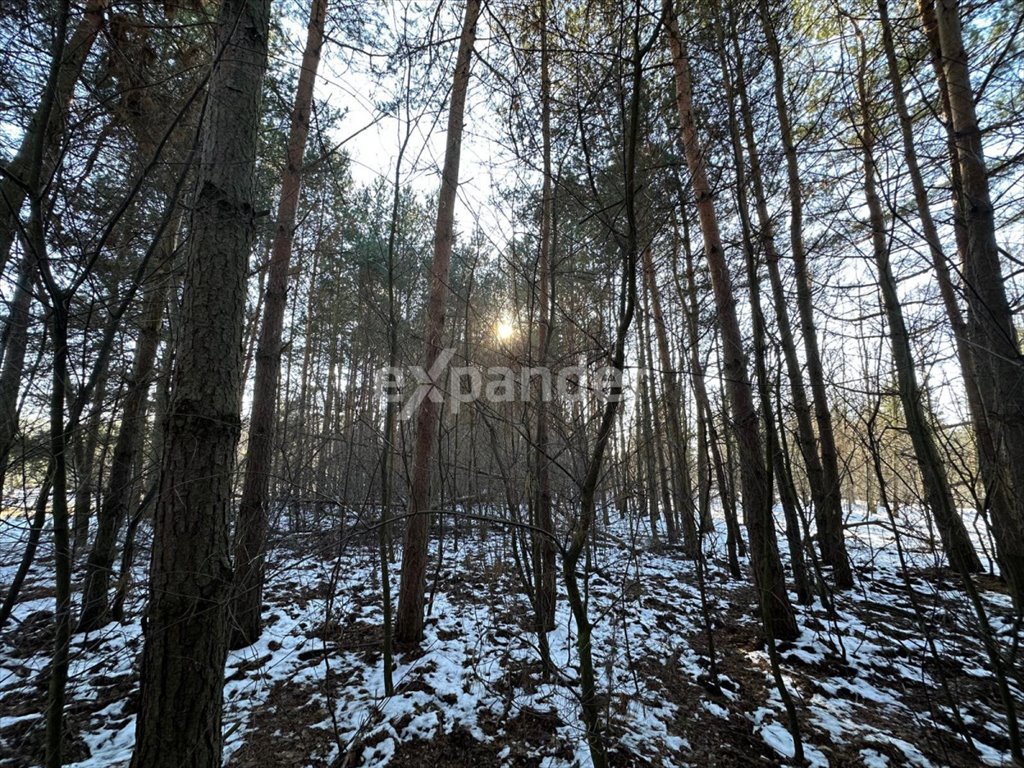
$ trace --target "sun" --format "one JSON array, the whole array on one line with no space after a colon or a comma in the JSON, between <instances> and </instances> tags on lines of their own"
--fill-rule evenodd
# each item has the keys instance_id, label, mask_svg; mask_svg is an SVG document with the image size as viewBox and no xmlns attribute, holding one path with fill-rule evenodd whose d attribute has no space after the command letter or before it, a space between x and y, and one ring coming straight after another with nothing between
<instances>
[{"instance_id":1,"label":"sun","mask_svg":"<svg viewBox=\"0 0 1024 768\"><path fill-rule=\"evenodd\" d=\"M512 323L506 319L501 319L496 323L494 331L496 339L503 342L510 340L515 334L516 330Z\"/></svg>"}]
</instances>

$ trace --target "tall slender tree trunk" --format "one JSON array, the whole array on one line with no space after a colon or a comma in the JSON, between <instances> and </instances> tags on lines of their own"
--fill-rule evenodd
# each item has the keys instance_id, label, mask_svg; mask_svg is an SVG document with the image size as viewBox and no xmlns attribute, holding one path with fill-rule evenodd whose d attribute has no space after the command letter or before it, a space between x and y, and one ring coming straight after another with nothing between
<instances>
[{"instance_id":1,"label":"tall slender tree trunk","mask_svg":"<svg viewBox=\"0 0 1024 768\"><path fill-rule=\"evenodd\" d=\"M392 664L393 658L392 635L392 607L390 565L391 530L390 526L392 493L394 483L395 429L397 403L389 397L385 406L381 468L381 501L380 528L378 539L382 589L382 610L383 616L382 659L385 695L393 695L394 689ZM396 369L398 362L398 311L395 292L395 247L401 198L401 165L409 134L408 132L396 160L394 192L387 253L388 295L388 365L392 371Z\"/></svg>"},{"instance_id":2,"label":"tall slender tree trunk","mask_svg":"<svg viewBox=\"0 0 1024 768\"><path fill-rule=\"evenodd\" d=\"M304 313L302 337L303 341L303 352L300 370L296 425L291 449L301 456L309 452L308 426L311 420L310 380L315 362L313 358L318 331L314 309L315 302L306 302ZM289 501L293 516L293 527L297 530L305 528L304 501L311 484L310 473L311 468L306 461L294 466L289 463L290 473L288 481L294 491ZM314 245L311 261L309 285L311 292L323 275L321 264L321 248ZM350 378L353 372L350 368Z\"/></svg>"},{"instance_id":3,"label":"tall slender tree trunk","mask_svg":"<svg viewBox=\"0 0 1024 768\"><path fill-rule=\"evenodd\" d=\"M108 621L110 579L117 548L117 538L135 498L136 485L134 473L141 452L146 423L146 411L161 334L162 319L173 279L170 274L156 276L156 283L144 300L141 322L119 428L111 460L109 477L98 516L96 537L86 563L81 613L78 626L78 632L90 632ZM161 237L162 241L158 249L158 263L171 265L177 245L183 214L179 206Z\"/></svg>"},{"instance_id":4,"label":"tall slender tree trunk","mask_svg":"<svg viewBox=\"0 0 1024 768\"><path fill-rule=\"evenodd\" d=\"M982 139L962 31L957 0L939 0L935 6L935 26L941 51L960 178L960 208L963 213L967 239L963 268L964 290L967 303L967 329L988 438L978 435L982 451L992 453L985 461L990 469L986 484L990 497L1000 501L992 506L992 519L1000 567L1019 610L1024 606L1024 361L1004 283Z\"/></svg>"},{"instance_id":5,"label":"tall slender tree trunk","mask_svg":"<svg viewBox=\"0 0 1024 768\"><path fill-rule=\"evenodd\" d=\"M742 575L738 558L747 553L739 524L735 498L726 475L726 464L723 457L705 380L705 368L701 360L698 328L699 310L697 300L697 291L693 257L688 230L687 219L683 216L683 246L687 287L686 294L687 316L687 332L690 354L691 381L698 411L703 417L707 433L707 441L727 527L727 555L731 575L737 579Z\"/></svg>"},{"instance_id":6,"label":"tall slender tree trunk","mask_svg":"<svg viewBox=\"0 0 1024 768\"><path fill-rule=\"evenodd\" d=\"M39 142L32 148L24 173L24 193L29 198L31 213L25 232L26 251L34 258L50 301L50 323L52 330L52 372L49 415L49 478L52 483L51 513L54 551L54 592L55 598L53 650L48 673L48 691L45 724L45 768L60 768L62 761L64 710L69 663L71 596L71 546L69 532L67 478L68 422L65 418L65 404L68 385L68 318L71 295L61 287L54 277L47 251L44 205L45 197L44 170L46 162L43 143ZM57 107L70 5L63 0L56 10L54 52L37 118L45 125ZM31 562L45 513L45 494L37 508L38 527L32 530L16 580L9 591L4 607L6 619L17 597L18 578L23 579ZM87 386L79 401L83 404L89 395Z\"/></svg>"},{"instance_id":7,"label":"tall slender tree trunk","mask_svg":"<svg viewBox=\"0 0 1024 768\"><path fill-rule=\"evenodd\" d=\"M824 374L814 317L812 288L803 236L803 195L795 141L791 124L781 51L768 0L759 0L759 9L774 77L773 90L781 137L786 160L790 208L790 239L797 294L797 303L803 340L808 380L810 385L820 448L821 475L815 507L815 515L823 562L832 567L837 587L846 588L854 585L845 544L841 498L841 483L831 414L827 398ZM806 451L806 428L799 433L802 451ZM791 363L787 360L791 381L797 381ZM776 305L783 302L776 291ZM808 465L808 475L817 470Z\"/></svg>"},{"instance_id":8,"label":"tall slender tree trunk","mask_svg":"<svg viewBox=\"0 0 1024 768\"><path fill-rule=\"evenodd\" d=\"M269 510L269 488L281 362L283 323L287 300L288 279L302 176L303 158L309 128L315 82L323 45L327 0L313 0L291 121L288 146L267 280L266 293L256 357L255 380L246 454L247 462L237 520L234 557L235 568L232 601L230 648L238 648L253 644L260 635L266 541Z\"/></svg>"},{"instance_id":9,"label":"tall slender tree trunk","mask_svg":"<svg viewBox=\"0 0 1024 768\"><path fill-rule=\"evenodd\" d=\"M698 516L700 520L713 520L710 503L711 483L710 474L711 470L708 450L708 430L703 409L698 405L695 416L696 426L696 475Z\"/></svg>"},{"instance_id":10,"label":"tall slender tree trunk","mask_svg":"<svg viewBox=\"0 0 1024 768\"><path fill-rule=\"evenodd\" d=\"M723 248L711 191L705 173L703 155L693 118L690 73L671 0L665 0L669 11L666 21L674 71L681 136L697 206L719 319L723 358L722 375L726 381L732 407L733 430L740 454L741 478L746 523L750 537L752 564L766 630L777 639L794 639L799 633L794 612L789 600L777 544L768 476L736 310L734 292Z\"/></svg>"},{"instance_id":11,"label":"tall slender tree trunk","mask_svg":"<svg viewBox=\"0 0 1024 768\"><path fill-rule=\"evenodd\" d=\"M980 429L987 431L968 341L966 325L941 240L932 212L913 136L914 128L911 115L907 104L888 11L888 0L877 0L881 32L893 102L899 122L906 170L910 178L923 236L929 251L941 298L952 328L963 376L971 417L976 431Z\"/></svg>"},{"instance_id":12,"label":"tall slender tree trunk","mask_svg":"<svg viewBox=\"0 0 1024 768\"><path fill-rule=\"evenodd\" d=\"M643 267L659 354L662 383L668 422L675 505L680 517L685 553L690 557L696 557L700 546L694 503L690 486L690 477L686 464L685 446L680 422L681 404L677 378L669 347L667 331L650 247L643 250Z\"/></svg>"},{"instance_id":13,"label":"tall slender tree trunk","mask_svg":"<svg viewBox=\"0 0 1024 768\"><path fill-rule=\"evenodd\" d=\"M53 339L53 380L50 409L50 443L53 471L51 512L54 542L55 628L52 659L49 672L46 724L46 768L59 768L62 764L64 710L70 658L71 605L71 548L68 511L67 458L68 443L64 407L68 381L68 310L71 298L51 284ZM45 243L39 222L39 236L36 241L37 256L42 260Z\"/></svg>"},{"instance_id":14,"label":"tall slender tree trunk","mask_svg":"<svg viewBox=\"0 0 1024 768\"><path fill-rule=\"evenodd\" d=\"M152 434L148 451L144 451L144 461L152 465L156 471L151 473L146 492L155 494L159 491L160 470L166 439L167 415L170 409L170 399L175 357L175 341L178 336L179 319L181 313L178 298L184 275L181 270L176 270L167 308L168 320L168 337L161 351L157 365L153 403Z\"/></svg>"},{"instance_id":15,"label":"tall slender tree trunk","mask_svg":"<svg viewBox=\"0 0 1024 768\"><path fill-rule=\"evenodd\" d=\"M78 445L75 454L75 471L77 483L74 493L72 555L79 552L87 543L97 481L97 451L103 429L104 401L107 395L107 385L109 374L109 367L105 365L97 380L92 399L92 407L88 418L77 436Z\"/></svg>"},{"instance_id":16,"label":"tall slender tree trunk","mask_svg":"<svg viewBox=\"0 0 1024 768\"><path fill-rule=\"evenodd\" d=\"M913 136L913 124L906 101L888 13L888 0L878 0L881 34L893 100L899 120L906 169L910 177L916 206L943 303L952 328L966 394L969 412L977 440L980 469L985 487L990 491L988 502L995 511L994 518L1007 519L1012 513L1006 485L999 481L998 455L992 440L977 381L973 354L968 336L968 329L961 310L936 225L932 215L927 190L920 167Z\"/></svg>"},{"instance_id":17,"label":"tall slender tree trunk","mask_svg":"<svg viewBox=\"0 0 1024 768\"><path fill-rule=\"evenodd\" d=\"M637 447L643 466L643 473L640 477L641 491L640 498L646 509L652 532L652 540L657 542L658 494L657 457L655 447L661 437L655 433L655 420L652 409L654 397L654 386L649 373L652 367L651 363L650 334L647 320L649 314L645 305L638 325L639 337L638 342L639 376L637 397L639 402L639 408L635 414L637 428L636 432L639 443ZM675 527L667 523L672 519L671 506L665 510L667 530L671 530Z\"/></svg>"},{"instance_id":18,"label":"tall slender tree trunk","mask_svg":"<svg viewBox=\"0 0 1024 768\"><path fill-rule=\"evenodd\" d=\"M743 54L739 43L734 20L730 20L730 37L736 63L736 90L739 96L746 153L749 160L751 180L759 229L760 244L765 254L780 341L797 425L797 441L815 508L819 548L822 553L835 548L835 543L825 539L835 533L823 515L829 504L824 470L818 452L811 412L804 383L802 366L798 356L788 304L780 268L780 256L775 243L774 224L769 211L764 185L759 151L755 139L753 117L747 89ZM836 572L837 584L853 578L845 557Z\"/></svg>"},{"instance_id":19,"label":"tall slender tree trunk","mask_svg":"<svg viewBox=\"0 0 1024 768\"><path fill-rule=\"evenodd\" d=\"M591 759L596 768L608 768L608 754L603 731L601 706L598 697L592 642L593 625L590 621L577 570L580 559L595 532L597 493L605 457L619 413L620 389L612 392L600 406L598 427L579 488L580 496L580 512L563 552L562 569L569 605L577 625L576 646L580 669L580 702ZM633 56L630 62L630 96L624 112L626 118L623 133L622 161L625 231L620 241L623 271L617 305L614 339L608 359L620 382L626 358L626 343L637 308L637 289L640 252L637 206L637 158L643 91L644 59L659 38L658 28L643 46L640 40L641 4L638 0L631 22Z\"/></svg>"},{"instance_id":20,"label":"tall slender tree trunk","mask_svg":"<svg viewBox=\"0 0 1024 768\"><path fill-rule=\"evenodd\" d=\"M767 365L767 333L761 298L760 278L754 245L753 228L750 218L744 153L735 101L735 90L725 48L725 38L720 18L716 14L715 25L726 100L728 105L728 121L735 166L737 207L739 213L752 318L755 372L766 436L767 465L770 479L773 474L786 521L786 534L790 552L790 563L799 603L809 604L813 599L803 555L803 542L797 496L783 456L777 430L784 425L776 425Z\"/></svg>"},{"instance_id":21,"label":"tall slender tree trunk","mask_svg":"<svg viewBox=\"0 0 1024 768\"><path fill-rule=\"evenodd\" d=\"M890 260L889 243L883 207L877 192L877 169L874 154L875 141L862 63L858 75L858 87L861 103L861 118L860 135L863 157L865 197L869 214L873 250L889 331L901 402L918 465L921 471L925 495L934 518L945 550L951 563L970 572L982 571L982 566L953 500L945 470L925 409L923 394L917 382L911 345Z\"/></svg>"},{"instance_id":22,"label":"tall slender tree trunk","mask_svg":"<svg viewBox=\"0 0 1024 768\"><path fill-rule=\"evenodd\" d=\"M471 61L482 0L467 0L453 80L449 110L445 155L434 236L433 253L426 317L424 370L430 375L440 354L447 296L454 231L454 211L457 191L466 96L469 82ZM430 481L431 459L439 415L438 403L434 400L439 390L433 389L420 402L416 416L408 515L404 538L395 636L397 641L407 643L419 642L422 638L424 601L430 519ZM436 388L439 382L431 380L431 386Z\"/></svg>"},{"instance_id":23,"label":"tall slender tree trunk","mask_svg":"<svg viewBox=\"0 0 1024 768\"><path fill-rule=\"evenodd\" d=\"M957 251L961 263L967 263L968 239L965 216L963 211L961 195L962 187L956 135L952 122L952 112L935 12L934 0L918 0L918 7L921 15L922 27L927 43L931 66L936 78L939 101L939 112L945 135L947 153L950 163L951 197L952 221Z\"/></svg>"},{"instance_id":24,"label":"tall slender tree trunk","mask_svg":"<svg viewBox=\"0 0 1024 768\"><path fill-rule=\"evenodd\" d=\"M213 768L221 763L223 676L227 642L226 607L230 594L229 522L235 454L240 430L240 388L247 263L253 238L253 181L269 29L269 0L225 0L220 6L192 218L172 400L167 419L162 475L156 505L150 574L150 598L144 629L140 698L133 768Z\"/></svg>"},{"instance_id":25,"label":"tall slender tree trunk","mask_svg":"<svg viewBox=\"0 0 1024 768\"><path fill-rule=\"evenodd\" d=\"M547 365L551 340L553 276L552 261L554 214L554 189L551 154L551 106L550 57L548 33L548 0L540 0L541 74L541 116L543 167L541 226L537 276L539 308L538 337L538 365L542 368ZM548 427L548 406L544 392L537 401L535 458L536 462L536 532L531 532L538 555L534 566L536 570L538 624L542 632L555 629L556 590L555 579L556 573L552 491L551 493Z\"/></svg>"},{"instance_id":26,"label":"tall slender tree trunk","mask_svg":"<svg viewBox=\"0 0 1024 768\"><path fill-rule=\"evenodd\" d=\"M658 518L665 517L667 527L670 521L672 526L678 528L677 524L678 518L674 505L670 476L671 472L670 465L671 461L668 454L670 450L663 427L664 420L657 417L655 412L655 455L658 472L661 508L654 510ZM646 344L648 351L648 358L653 360L653 354L650 350L651 333L648 328L645 332ZM646 313L643 318L646 329L647 327L648 319ZM710 511L708 507L708 514L710 517Z\"/></svg>"}]
</instances>

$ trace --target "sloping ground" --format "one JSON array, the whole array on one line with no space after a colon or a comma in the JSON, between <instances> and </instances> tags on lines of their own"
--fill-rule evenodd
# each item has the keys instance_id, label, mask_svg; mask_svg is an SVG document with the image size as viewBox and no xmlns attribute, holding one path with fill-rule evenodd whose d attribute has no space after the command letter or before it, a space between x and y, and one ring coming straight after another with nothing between
<instances>
[{"instance_id":1,"label":"sloping ground","mask_svg":"<svg viewBox=\"0 0 1024 768\"><path fill-rule=\"evenodd\" d=\"M293 533L282 538L273 554L264 635L256 645L230 655L225 676L225 763L236 768L314 766L569 766L590 764L577 706L574 631L564 600L550 641L557 679L542 680L527 602L517 590L511 552L501 537L446 539L436 581L424 644L397 654L395 697L382 697L380 583L374 547L355 538L340 542L320 535ZM872 526L857 526L850 540L860 576L859 588L838 596L832 615L819 605L801 611L802 637L780 647L785 682L796 700L807 756L815 766L957 766L1009 764L1004 724L991 674L956 582L926 551L913 553L910 580L937 655L926 644L888 537L866 538ZM620 520L604 531L591 559L590 611L612 763L624 766L719 766L784 765L793 748L781 700L772 682L766 650L753 617L754 595L748 583L730 580L721 557L721 534L709 541L707 588L716 666L712 674L694 565L672 549L651 550L647 536ZM68 762L80 768L127 766L134 736L142 593L138 590L127 623L74 639L68 711ZM52 612L49 554L34 568L14 621L0 639L0 767L38 765ZM994 580L984 580L986 605L1007 646L1014 630L1009 600ZM20 552L18 527L7 520L0 529L0 584L6 586ZM955 732L954 705L971 733L978 757Z\"/></svg>"}]
</instances>

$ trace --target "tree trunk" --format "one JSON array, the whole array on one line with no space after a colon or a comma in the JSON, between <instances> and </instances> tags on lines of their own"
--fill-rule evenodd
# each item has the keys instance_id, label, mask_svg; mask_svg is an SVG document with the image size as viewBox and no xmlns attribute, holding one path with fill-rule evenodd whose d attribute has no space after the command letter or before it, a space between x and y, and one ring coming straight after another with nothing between
<instances>
[{"instance_id":1,"label":"tree trunk","mask_svg":"<svg viewBox=\"0 0 1024 768\"><path fill-rule=\"evenodd\" d=\"M735 166L737 207L740 219L751 308L756 377L766 436L767 466L769 477L774 476L786 522L786 534L790 552L790 562L799 602L808 605L813 599L803 555L803 542L797 496L783 456L777 430L785 427L781 424L776 425L772 400L772 388L768 377L766 326L761 300L760 279L754 245L753 228L750 219L744 153L734 96L735 91L725 51L725 38L720 19L716 18L716 28L719 56L728 111L729 130Z\"/></svg>"},{"instance_id":2,"label":"tree trunk","mask_svg":"<svg viewBox=\"0 0 1024 768\"><path fill-rule=\"evenodd\" d=\"M83 427L76 436L78 443L75 460L75 467L77 483L74 495L72 554L77 554L88 542L89 527L96 485L97 450L102 429L103 408L107 390L109 367L105 366L96 382L92 402L92 409Z\"/></svg>"},{"instance_id":3,"label":"tree trunk","mask_svg":"<svg viewBox=\"0 0 1024 768\"><path fill-rule=\"evenodd\" d=\"M653 392L654 388L649 373L652 367L651 362L650 338L647 320L647 307L644 307L638 328L639 332L638 347L639 366L637 388L637 398L640 406L635 413L638 443L637 449L643 468L643 473L640 477L640 499L646 510L651 528L653 542L657 542L658 496L657 458L654 446L659 438L655 434L655 421L652 411ZM671 519L671 507L666 512L666 522L671 542L675 527L668 523Z\"/></svg>"},{"instance_id":4,"label":"tree trunk","mask_svg":"<svg viewBox=\"0 0 1024 768\"><path fill-rule=\"evenodd\" d=\"M940 0L935 7L935 20L947 86L952 127L955 137L961 187L961 205L967 237L963 268L967 309L967 332L971 343L976 379L991 441L978 438L983 452L991 448L987 489L993 499L1003 497L1010 503L993 505L992 514L999 564L1019 610L1024 604L1024 363L1002 273L982 141L959 16L959 3L955 0Z\"/></svg>"},{"instance_id":5,"label":"tree trunk","mask_svg":"<svg viewBox=\"0 0 1024 768\"><path fill-rule=\"evenodd\" d=\"M74 431L80 411L89 397L91 385L95 384L95 374L84 388L70 414L70 419L64 419L68 383L68 319L71 294L62 289L54 276L48 255L45 222L50 210L44 211L45 189L43 174L45 164L44 147L37 142L24 173L25 193L30 199L31 214L25 233L26 254L35 260L49 298L53 358L49 414L49 439L50 449L48 475L52 485L51 511L54 553L54 590L55 600L53 649L49 673L45 726L45 768L60 768L62 761L64 710L70 658L71 596L71 550L68 513L67 466L68 435ZM58 101L65 51L65 37L70 8L65 0L59 5L55 27L55 48L39 113L41 122L46 125ZM44 519L46 494L40 497L35 524L16 581L9 591L4 609L9 613L17 597L18 577L23 578L29 567ZM103 359L97 361L97 366L105 366ZM17 211L11 212L17 221Z\"/></svg>"},{"instance_id":6,"label":"tree trunk","mask_svg":"<svg viewBox=\"0 0 1024 768\"><path fill-rule=\"evenodd\" d=\"M900 125L906 168L911 180L917 210L944 306L951 325L965 388L969 413L977 441L979 466L994 518L1002 520L1012 518L1012 507L1006 484L1000 481L999 457L988 424L976 376L975 363L967 326L963 316L935 222L932 215L927 190L920 167L914 140L912 119L907 106L889 18L887 0L878 0L882 38L893 99ZM954 223L958 242L963 241L962 256L966 254L966 241L962 217L958 204ZM943 76L940 86L943 101L948 105L948 93ZM955 144L950 158L955 158Z\"/></svg>"},{"instance_id":7,"label":"tree trunk","mask_svg":"<svg viewBox=\"0 0 1024 768\"><path fill-rule=\"evenodd\" d=\"M315 81L323 43L327 0L313 0L307 31L307 36L292 114L288 146L267 280L265 302L256 356L255 380L246 454L247 461L238 513L235 541L230 647L239 648L253 644L260 635L266 540L269 508L269 486L280 372L283 324L287 300L288 277L302 176L303 158L309 127Z\"/></svg>"},{"instance_id":8,"label":"tree trunk","mask_svg":"<svg viewBox=\"0 0 1024 768\"><path fill-rule=\"evenodd\" d=\"M705 370L701 360L698 327L699 314L693 257L689 236L687 221L684 215L683 220L683 242L687 287L686 295L687 313L687 330L690 352L691 381L698 411L703 417L707 433L707 440L727 528L727 555L731 575L737 579L742 575L738 558L746 553L745 546L739 524L735 499L726 475L726 464L721 453L718 431L716 427L705 381Z\"/></svg>"},{"instance_id":9,"label":"tree trunk","mask_svg":"<svg viewBox=\"0 0 1024 768\"><path fill-rule=\"evenodd\" d=\"M885 52L893 99L900 125L906 168L911 180L916 206L943 303L952 329L964 385L970 417L978 445L978 459L984 484L989 493L988 502L996 511L993 516L1003 520L1012 516L1006 485L999 481L998 456L986 418L975 373L975 364L965 322L936 225L931 212L927 190L920 167L913 136L913 123L906 101L888 14L888 0L878 0L882 41ZM964 237L962 219L958 205L954 225L957 231L958 242ZM946 90L943 78L940 88L945 99Z\"/></svg>"},{"instance_id":10,"label":"tree trunk","mask_svg":"<svg viewBox=\"0 0 1024 768\"><path fill-rule=\"evenodd\" d=\"M154 467L145 492L155 494L159 491L160 472L166 439L167 416L170 410L172 378L175 362L175 339L177 338L181 308L178 300L179 292L176 288L182 284L184 275L179 270L175 275L167 309L169 330L167 342L161 351L155 375L155 385L153 400L152 434L148 451L144 451L144 462Z\"/></svg>"},{"instance_id":11,"label":"tree trunk","mask_svg":"<svg viewBox=\"0 0 1024 768\"><path fill-rule=\"evenodd\" d=\"M794 639L799 633L794 612L789 601L777 545L768 478L735 304L734 292L723 248L710 188L705 173L702 148L699 143L693 118L690 73L674 13L670 5L666 24L673 63L681 136L693 187L718 314L723 353L723 377L726 381L732 407L733 430L740 453L742 489L746 523L750 537L752 565L766 630L778 639Z\"/></svg>"},{"instance_id":12,"label":"tree trunk","mask_svg":"<svg viewBox=\"0 0 1024 768\"><path fill-rule=\"evenodd\" d=\"M253 233L253 180L269 28L269 0L224 0L217 21L215 57L209 87L189 245L173 393L167 420L163 469L156 506L150 575L150 600L144 627L140 699L133 768L212 768L221 764L223 671L226 652L226 609L231 583L228 528L235 454L240 430L239 397L247 268Z\"/></svg>"},{"instance_id":13,"label":"tree trunk","mask_svg":"<svg viewBox=\"0 0 1024 768\"><path fill-rule=\"evenodd\" d=\"M961 263L967 263L968 238L965 217L963 212L961 199L962 187L956 135L952 123L952 111L937 24L933 0L918 0L918 6L922 19L922 27L928 46L930 62L937 81L941 120L946 138L946 148L950 164L952 222L957 250Z\"/></svg>"},{"instance_id":14,"label":"tree trunk","mask_svg":"<svg viewBox=\"0 0 1024 768\"><path fill-rule=\"evenodd\" d=\"M675 513L672 496L669 461L666 451L664 435L659 429L655 439L655 456L658 474L658 485L660 492L660 511L656 508L651 512L655 515L651 522L655 528L658 517L664 517L667 527L669 519L676 528L677 515Z\"/></svg>"},{"instance_id":15,"label":"tree trunk","mask_svg":"<svg viewBox=\"0 0 1024 768\"><path fill-rule=\"evenodd\" d=\"M675 505L680 517L685 554L689 557L696 557L700 546L689 474L686 465L685 447L680 420L681 404L676 374L671 357L659 289L657 284L652 254L649 247L643 250L643 267L659 354L662 383L668 420L671 462L673 471L673 487L675 491Z\"/></svg>"},{"instance_id":16,"label":"tree trunk","mask_svg":"<svg viewBox=\"0 0 1024 768\"><path fill-rule=\"evenodd\" d=\"M796 146L789 115L789 107L781 51L767 0L759 0L759 9L774 77L774 96L785 157L789 191L791 248L796 282L798 310L820 448L820 478L815 506L815 515L823 561L832 568L837 587L846 588L854 585L845 544L838 459L814 317L813 296L803 237L803 194L800 180ZM802 382L787 353L787 363L796 401L797 382ZM805 426L799 434L802 452L807 452L807 435ZM777 305L784 306L785 302L772 281ZM809 476L818 469L805 458ZM770 260L777 267L777 256ZM762 237L766 231L762 223Z\"/></svg>"},{"instance_id":17,"label":"tree trunk","mask_svg":"<svg viewBox=\"0 0 1024 768\"><path fill-rule=\"evenodd\" d=\"M797 351L779 264L780 258L774 239L774 227L765 193L759 151L755 140L753 118L747 91L742 52L733 22L730 33L737 69L736 89L739 95L746 151L750 163L751 177L759 228L760 244L765 253L780 340L797 424L797 442L807 475L815 510L819 547L826 562L832 561L824 555L828 551L833 550L839 545L828 538L836 533L823 516L829 504L824 472L818 452L810 407L805 389L802 368ZM852 577L846 557L836 573L837 585Z\"/></svg>"},{"instance_id":18,"label":"tree trunk","mask_svg":"<svg viewBox=\"0 0 1024 768\"><path fill-rule=\"evenodd\" d=\"M551 93L548 35L548 0L540 0L541 70L541 115L543 166L542 209L537 279L539 284L538 365L542 368L547 366L551 338L553 277L552 261L554 214L554 196L551 154L551 140L550 109ZM537 403L536 442L535 451L537 494L535 502L537 531L531 532L538 555L535 564L536 571L538 624L542 632L555 629L556 591L556 577L554 529L550 475L548 427L548 406L543 393Z\"/></svg>"},{"instance_id":19,"label":"tree trunk","mask_svg":"<svg viewBox=\"0 0 1024 768\"><path fill-rule=\"evenodd\" d=\"M580 513L563 552L562 569L569 605L577 625L576 647L580 670L580 702L590 756L595 768L608 768L608 754L603 731L601 706L598 697L592 642L592 625L589 619L587 603L582 594L577 569L580 558L595 532L597 492L606 453L619 412L620 389L612 391L600 408L599 424L583 477L579 485ZM620 240L623 270L618 299L614 340L608 360L620 383L626 359L626 343L637 305L637 276L640 254L636 199L637 191L636 166L645 57L658 39L658 31L642 46L639 38L641 6L637 1L631 30L634 54L631 63L631 91L623 134L622 160L625 231ZM590 571L589 559L583 573Z\"/></svg>"},{"instance_id":20,"label":"tree trunk","mask_svg":"<svg viewBox=\"0 0 1024 768\"><path fill-rule=\"evenodd\" d=\"M116 554L118 535L135 497L136 481L134 473L142 447L146 421L146 410L161 333L162 320L172 279L169 275L158 275L154 286L144 302L139 333L123 408L122 417L112 456L108 483L98 515L96 536L85 569L81 615L77 630L81 632L89 632L105 624L108 619L110 577ZM182 218L180 206L161 236L162 243L158 249L158 264L168 264L172 262Z\"/></svg>"},{"instance_id":21,"label":"tree trunk","mask_svg":"<svg viewBox=\"0 0 1024 768\"><path fill-rule=\"evenodd\" d=\"M863 154L864 188L871 230L873 254L877 269L897 377L900 398L918 465L921 471L925 494L950 561L958 571L975 572L984 570L954 503L942 459L925 412L923 395L917 382L911 345L890 261L889 245L883 207L877 192L876 176L877 170L874 154L874 135L862 61L858 73L858 89L861 102L861 117L860 136Z\"/></svg>"},{"instance_id":22,"label":"tree trunk","mask_svg":"<svg viewBox=\"0 0 1024 768\"><path fill-rule=\"evenodd\" d=\"M55 624L52 661L50 666L46 718L46 768L61 768L62 759L64 711L70 659L71 601L71 546L69 530L67 475L67 455L68 443L64 407L68 381L68 313L69 297L57 288L51 277L48 281L52 302L53 350L53 380L50 409L50 446L53 471L51 512L54 544ZM35 247L37 259L45 259L41 222L35 222L38 233Z\"/></svg>"},{"instance_id":23,"label":"tree trunk","mask_svg":"<svg viewBox=\"0 0 1024 768\"><path fill-rule=\"evenodd\" d=\"M467 0L455 69L448 120L445 156L434 237L430 284L426 316L424 369L430 377L440 355L454 233L454 210L456 199L466 96L469 82L471 61L481 0ZM426 568L430 519L430 481L431 459L439 414L438 404L435 400L437 381L432 380L430 393L419 402L416 420L408 514L404 538L395 637L398 642L413 643L422 640Z\"/></svg>"},{"instance_id":24,"label":"tree trunk","mask_svg":"<svg viewBox=\"0 0 1024 768\"><path fill-rule=\"evenodd\" d=\"M701 521L713 520L710 503L711 480L710 475L711 470L708 452L708 430L703 409L699 405L696 410L696 463L698 506L698 516Z\"/></svg>"}]
</instances>

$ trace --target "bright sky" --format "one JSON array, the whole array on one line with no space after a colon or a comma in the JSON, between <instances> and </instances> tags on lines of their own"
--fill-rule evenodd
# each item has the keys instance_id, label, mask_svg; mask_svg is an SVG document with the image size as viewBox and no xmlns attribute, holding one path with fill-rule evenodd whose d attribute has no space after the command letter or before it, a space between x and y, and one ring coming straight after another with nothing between
<instances>
[{"instance_id":1,"label":"bright sky","mask_svg":"<svg viewBox=\"0 0 1024 768\"><path fill-rule=\"evenodd\" d=\"M393 184L396 158L407 128L404 107L385 115L378 108L379 104L401 98L404 90L401 71L389 82L376 82L368 73L368 56L354 56L329 44L325 48L315 95L317 101L347 111L333 139L342 141L351 158L351 171L356 184L369 185L382 176ZM476 77L471 79L461 154L459 200L456 215L456 230L466 238L478 226L498 250L511 236L511 219L503 215L492 193L499 185L509 183L504 171L510 164L510 159L493 137L492 113L484 102L486 97ZM427 201L435 203L439 188L448 113L448 90L451 74L444 76L445 87L433 94L425 110L412 114L413 134L402 161L401 178L403 185L408 184ZM455 41L448 41L439 47L445 60L437 65L439 72L451 73L454 67ZM295 42L304 40L305 29L295 22L288 31ZM296 64L302 54L300 41L293 54ZM473 75L480 67L480 60L474 59ZM479 41L476 49L486 48L486 41ZM400 7L402 3L394 2L392 8Z\"/></svg>"}]
</instances>

